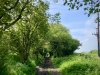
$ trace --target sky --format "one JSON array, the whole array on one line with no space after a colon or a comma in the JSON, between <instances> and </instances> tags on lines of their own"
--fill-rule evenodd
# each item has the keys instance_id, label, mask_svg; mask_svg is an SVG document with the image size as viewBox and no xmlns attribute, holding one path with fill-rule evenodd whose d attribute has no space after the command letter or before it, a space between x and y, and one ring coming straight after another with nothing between
<instances>
[{"instance_id":1,"label":"sky","mask_svg":"<svg viewBox=\"0 0 100 75\"><path fill-rule=\"evenodd\" d=\"M60 14L61 20L60 20L62 25L63 25L69 29L70 31L70 35L71 33L72 37L78 39L82 44L82 45L79 50L76 50L76 52L90 52L92 50L97 49L97 37L94 35L91 34L96 32L97 23L95 23L95 20L97 16L95 13L95 15L91 15L89 18L88 16L84 14L85 12L82 7L80 10L77 10L73 9L75 10L70 10L69 12L67 4L65 7L63 4L64 3L63 0L59 0L58 3L54 3L53 0L50 0L50 8L49 12L52 14L55 14L59 12Z\"/></svg>"}]
</instances>

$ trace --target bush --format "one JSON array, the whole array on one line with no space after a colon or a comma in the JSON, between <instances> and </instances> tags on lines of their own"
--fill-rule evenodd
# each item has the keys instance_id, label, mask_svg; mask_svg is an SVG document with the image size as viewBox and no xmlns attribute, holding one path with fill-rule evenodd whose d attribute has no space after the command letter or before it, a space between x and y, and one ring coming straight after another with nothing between
<instances>
[{"instance_id":1,"label":"bush","mask_svg":"<svg viewBox=\"0 0 100 75\"><path fill-rule=\"evenodd\" d=\"M97 65L93 64L95 65L91 65L88 63L74 63L76 64L72 64L70 67L66 67L62 70L63 74L64 74L67 75L65 74L72 75L74 74L75 75L100 75L100 71L99 73L100 69L100 67L94 67Z\"/></svg>"},{"instance_id":2,"label":"bush","mask_svg":"<svg viewBox=\"0 0 100 75\"><path fill-rule=\"evenodd\" d=\"M11 75L30 75L31 73L34 75L36 74L36 71L34 70L36 66L36 65L40 64L40 61L34 60L36 59L29 58L29 60L25 63L23 64L19 62L19 58L20 59L18 55L13 53L12 53L8 55L9 60L8 61L8 66L10 74ZM34 73L32 73L32 72L33 72Z\"/></svg>"},{"instance_id":3,"label":"bush","mask_svg":"<svg viewBox=\"0 0 100 75\"><path fill-rule=\"evenodd\" d=\"M71 55L67 57L58 58L54 58L53 60L53 64L57 66L62 73L64 75L100 75L100 63L99 65L100 59L99 61L97 57L91 57L91 55L89 54L84 54L84 56L80 56L80 54L73 54L75 55ZM87 58L85 57L88 56Z\"/></svg>"},{"instance_id":4,"label":"bush","mask_svg":"<svg viewBox=\"0 0 100 75\"><path fill-rule=\"evenodd\" d=\"M1 45L0 46L0 74L3 75L9 75L7 68L7 57L8 51L5 46Z\"/></svg>"}]
</instances>

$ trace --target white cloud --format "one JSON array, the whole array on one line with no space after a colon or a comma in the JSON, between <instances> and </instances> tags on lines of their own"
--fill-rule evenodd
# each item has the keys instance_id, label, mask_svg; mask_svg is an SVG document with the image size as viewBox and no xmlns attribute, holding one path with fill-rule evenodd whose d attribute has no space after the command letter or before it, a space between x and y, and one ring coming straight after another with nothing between
<instances>
[{"instance_id":1,"label":"white cloud","mask_svg":"<svg viewBox=\"0 0 100 75\"><path fill-rule=\"evenodd\" d=\"M95 36L93 37L88 37L83 39L82 43L82 47L80 47L80 50L75 51L78 52L88 52L94 49L97 49L97 41Z\"/></svg>"},{"instance_id":2,"label":"white cloud","mask_svg":"<svg viewBox=\"0 0 100 75\"><path fill-rule=\"evenodd\" d=\"M71 32L74 33L78 33L83 31L83 29L72 29Z\"/></svg>"},{"instance_id":3,"label":"white cloud","mask_svg":"<svg viewBox=\"0 0 100 75\"><path fill-rule=\"evenodd\" d=\"M90 19L86 21L85 25L88 26L93 26L95 23L96 15L93 15Z\"/></svg>"},{"instance_id":4,"label":"white cloud","mask_svg":"<svg viewBox=\"0 0 100 75\"><path fill-rule=\"evenodd\" d=\"M93 26L95 25L94 21L95 17L93 16L88 20L87 20L85 24L86 24L85 28L83 29L82 29L81 33L85 35L81 37L83 37L83 38L79 40L82 42L83 46L81 47L79 48L81 49L76 51L79 52L88 52L94 49L97 49L97 40L96 36L92 35L93 32L95 32L95 30Z\"/></svg>"}]
</instances>

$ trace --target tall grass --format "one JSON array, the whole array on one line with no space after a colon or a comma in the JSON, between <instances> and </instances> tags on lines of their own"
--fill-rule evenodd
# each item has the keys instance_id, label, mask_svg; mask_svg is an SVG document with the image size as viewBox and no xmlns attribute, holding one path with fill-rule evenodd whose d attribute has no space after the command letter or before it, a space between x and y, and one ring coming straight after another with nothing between
<instances>
[{"instance_id":1,"label":"tall grass","mask_svg":"<svg viewBox=\"0 0 100 75\"><path fill-rule=\"evenodd\" d=\"M79 53L81 54L74 54L67 57L58 58L54 58L52 59L53 61L53 65L54 63L55 67L58 67L60 71L61 71L63 75L100 75L100 60L95 54L91 53L85 54ZM94 56L91 55L93 54Z\"/></svg>"}]
</instances>

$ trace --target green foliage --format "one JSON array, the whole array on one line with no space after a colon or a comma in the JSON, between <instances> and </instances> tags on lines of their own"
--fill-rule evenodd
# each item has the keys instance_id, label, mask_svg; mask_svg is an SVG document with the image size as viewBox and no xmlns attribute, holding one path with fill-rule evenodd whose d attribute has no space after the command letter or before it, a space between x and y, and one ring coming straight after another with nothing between
<instances>
[{"instance_id":1,"label":"green foliage","mask_svg":"<svg viewBox=\"0 0 100 75\"><path fill-rule=\"evenodd\" d=\"M54 54L54 56L60 56L58 57L62 56L66 56L71 54L77 49L79 48L77 47L81 46L80 42L76 39L73 39L69 32L69 30L65 27L59 24L51 24L50 27L50 31L48 32L50 44L52 51Z\"/></svg>"},{"instance_id":2,"label":"green foliage","mask_svg":"<svg viewBox=\"0 0 100 75\"><path fill-rule=\"evenodd\" d=\"M98 49L97 51L96 49L91 51L87 54L94 58L97 57L98 57Z\"/></svg>"},{"instance_id":3,"label":"green foliage","mask_svg":"<svg viewBox=\"0 0 100 75\"><path fill-rule=\"evenodd\" d=\"M93 50L88 53L95 54L99 52L97 50Z\"/></svg>"},{"instance_id":4,"label":"green foliage","mask_svg":"<svg viewBox=\"0 0 100 75\"><path fill-rule=\"evenodd\" d=\"M0 74L2 75L6 75L4 74L8 75L8 73L7 70L8 72L7 68L6 59L7 61L6 57L7 53L8 53L6 48L0 46Z\"/></svg>"},{"instance_id":5,"label":"green foliage","mask_svg":"<svg viewBox=\"0 0 100 75\"><path fill-rule=\"evenodd\" d=\"M53 15L49 14L49 22L52 24L60 23L60 18L61 20L60 13L57 13Z\"/></svg>"},{"instance_id":6,"label":"green foliage","mask_svg":"<svg viewBox=\"0 0 100 75\"><path fill-rule=\"evenodd\" d=\"M81 0L83 1L79 0L65 0L64 5L68 5L69 7L69 11L71 9L75 9L75 7L78 11L79 9L79 8L83 7L85 11L87 11L88 16L90 16L90 15L95 13L100 12L99 5L100 7L100 1L98 0Z\"/></svg>"},{"instance_id":7,"label":"green foliage","mask_svg":"<svg viewBox=\"0 0 100 75\"><path fill-rule=\"evenodd\" d=\"M21 19L23 11L24 13L25 8L27 8L28 3L29 5L29 0L4 0L6 1L3 0L1 1L0 2L0 12L1 10L0 15L0 24L1 28L0 26L0 31L6 30L7 29L11 26L15 24L19 19ZM32 0L32 1L33 1L34 0Z\"/></svg>"},{"instance_id":8,"label":"green foliage","mask_svg":"<svg viewBox=\"0 0 100 75\"><path fill-rule=\"evenodd\" d=\"M9 75L9 73L7 67L7 58L9 46L7 36L8 35L4 34L3 35L0 39L0 74L3 75ZM5 40L5 41L4 42L4 40Z\"/></svg>"},{"instance_id":9,"label":"green foliage","mask_svg":"<svg viewBox=\"0 0 100 75\"><path fill-rule=\"evenodd\" d=\"M7 62L8 66L7 66L9 70L8 70L10 74L11 75L29 75L36 72L35 69L36 65L40 64L40 61L38 61L35 59L30 58L27 62L23 64L19 62L19 57L16 53L14 54L12 53L8 55L8 59L9 59ZM35 74L34 73L34 75L35 75Z\"/></svg>"},{"instance_id":10,"label":"green foliage","mask_svg":"<svg viewBox=\"0 0 100 75\"><path fill-rule=\"evenodd\" d=\"M46 12L48 8L48 4L40 0L35 4L35 7L33 4L32 4L26 6L30 8L27 9L27 7L25 11L24 9L25 12L23 14L22 19L19 20L16 24L17 25L15 25L11 28L10 28L9 32L11 40L11 42L10 42L12 50L15 49L14 51L17 52L17 53L20 57L21 62L24 63L28 60L28 57L30 53L30 50L31 48L36 47L36 46L39 41L39 39L43 38L46 33L48 30L48 23L47 14ZM28 15L24 15L27 13L28 13ZM34 6L34 8L32 7ZM35 49L37 48L33 48Z\"/></svg>"},{"instance_id":11,"label":"green foliage","mask_svg":"<svg viewBox=\"0 0 100 75\"><path fill-rule=\"evenodd\" d=\"M53 58L52 61L53 59L53 63L56 67L60 68L59 69L63 74L64 75L99 75L100 73L100 63L99 65L100 60L99 60L98 56L91 56L94 54L89 55L91 54L80 54L82 53L78 54L79 53L75 54L74 54L67 57L59 58Z\"/></svg>"}]
</instances>

